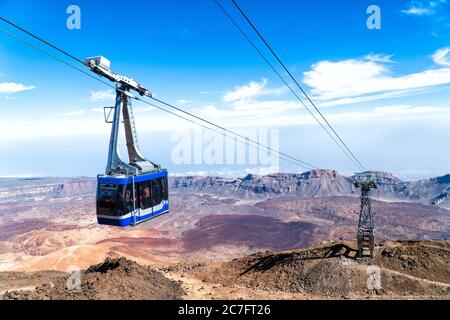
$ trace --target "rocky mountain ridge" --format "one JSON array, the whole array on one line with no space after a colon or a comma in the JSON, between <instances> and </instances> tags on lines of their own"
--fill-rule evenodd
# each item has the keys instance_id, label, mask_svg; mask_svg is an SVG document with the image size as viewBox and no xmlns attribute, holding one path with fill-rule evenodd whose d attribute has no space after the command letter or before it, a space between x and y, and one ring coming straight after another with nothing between
<instances>
[{"instance_id":1,"label":"rocky mountain ridge","mask_svg":"<svg viewBox=\"0 0 450 320\"><path fill-rule=\"evenodd\" d=\"M95 195L96 185L96 180L93 178L81 178L23 178L1 179L0 188L0 202L17 200L36 199L50 197L79 197L91 195Z\"/></svg>"},{"instance_id":2,"label":"rocky mountain ridge","mask_svg":"<svg viewBox=\"0 0 450 320\"><path fill-rule=\"evenodd\" d=\"M260 198L281 195L294 195L300 197L310 197L334 195L359 195L358 191L353 185L353 176L347 178L334 170L313 170L302 173L279 173L262 176L249 174L243 178L232 178L189 176L172 178L171 188L178 191L189 192L203 192L225 197L234 197L243 199ZM372 171L376 178L377 189L372 191L372 195L377 198L388 200L420 202L424 204L437 205L450 208L450 174L434 178L415 181L403 181L388 172Z\"/></svg>"},{"instance_id":3,"label":"rocky mountain ridge","mask_svg":"<svg viewBox=\"0 0 450 320\"><path fill-rule=\"evenodd\" d=\"M335 170L313 170L301 173L278 173L261 176L250 174L241 178L231 178L207 176L186 176L169 178L170 187L172 192L197 193L206 193L220 197L228 197L240 199L255 199L291 195L299 197L311 197L349 195L357 196L359 192L353 185L353 176L345 177ZM380 171L372 171L376 178L377 189L372 191L373 197L391 201L411 201L431 205L438 205L445 208L450 208L450 174L428 179L413 181L403 181L389 173ZM30 181L30 179L0 179L0 202L51 197L78 197L95 195L96 185L96 178L77 178L65 179L35 178Z\"/></svg>"}]
</instances>

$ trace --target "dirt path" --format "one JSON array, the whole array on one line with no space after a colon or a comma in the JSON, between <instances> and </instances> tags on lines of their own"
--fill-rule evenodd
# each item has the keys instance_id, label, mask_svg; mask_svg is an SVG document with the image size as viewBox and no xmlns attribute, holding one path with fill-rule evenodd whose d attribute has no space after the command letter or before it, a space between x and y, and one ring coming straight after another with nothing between
<instances>
[{"instance_id":1,"label":"dirt path","mask_svg":"<svg viewBox=\"0 0 450 320\"><path fill-rule=\"evenodd\" d=\"M207 283L193 277L170 272L164 272L164 275L171 280L182 282L182 287L187 294L181 298L188 300L234 299L235 300L245 299L260 300L271 299L278 300L289 299L298 300L321 299L327 298L324 296L296 293L289 293L265 290L259 290L237 285L228 285Z\"/></svg>"},{"instance_id":2,"label":"dirt path","mask_svg":"<svg viewBox=\"0 0 450 320\"><path fill-rule=\"evenodd\" d=\"M407 274L397 271L389 269L383 268L381 268L381 271L384 271L393 274L405 277L410 279L413 280L426 283L429 284L438 286L442 286L448 288L450 287L450 284L448 283L439 282L426 279L417 277Z\"/></svg>"}]
</instances>

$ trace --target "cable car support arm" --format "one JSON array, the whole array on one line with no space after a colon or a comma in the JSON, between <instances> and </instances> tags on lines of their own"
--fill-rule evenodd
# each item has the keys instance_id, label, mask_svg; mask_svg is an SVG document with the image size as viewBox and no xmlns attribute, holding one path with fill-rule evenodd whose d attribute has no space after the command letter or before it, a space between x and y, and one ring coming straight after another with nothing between
<instances>
[{"instance_id":1,"label":"cable car support arm","mask_svg":"<svg viewBox=\"0 0 450 320\"><path fill-rule=\"evenodd\" d=\"M142 96L152 97L151 93L144 87L132 79L115 73L110 70L110 62L105 58L100 56L85 59L85 64L95 73L116 83L116 98L113 117L110 140L107 165L106 170L106 174L129 174L134 175L159 170L161 166L144 158L140 152L138 142L133 113L130 99L135 97L129 91L134 90ZM121 122L121 113L123 118L126 142L129 159L129 164L121 159L118 148L118 144L119 130Z\"/></svg>"}]
</instances>

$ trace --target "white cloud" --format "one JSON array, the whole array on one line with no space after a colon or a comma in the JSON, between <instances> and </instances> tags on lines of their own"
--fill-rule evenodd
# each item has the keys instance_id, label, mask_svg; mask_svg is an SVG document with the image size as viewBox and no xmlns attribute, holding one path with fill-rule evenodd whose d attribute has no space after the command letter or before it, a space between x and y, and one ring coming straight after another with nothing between
<instances>
[{"instance_id":1,"label":"white cloud","mask_svg":"<svg viewBox=\"0 0 450 320\"><path fill-rule=\"evenodd\" d=\"M405 14L417 16L432 15L436 14L436 11L439 11L440 7L443 5L447 4L448 0L412 0L408 5L407 9L400 11Z\"/></svg>"},{"instance_id":2,"label":"white cloud","mask_svg":"<svg viewBox=\"0 0 450 320\"><path fill-rule=\"evenodd\" d=\"M198 115L229 128L238 127L301 125L306 124L315 124L315 121L297 100L260 100L256 98L248 98L247 94L243 99L229 101L225 106L221 107L211 104L206 105L195 111ZM450 114L450 107L397 105L390 105L371 109L365 111L349 112L327 113L326 118L333 123L353 121L382 121L386 119L399 121L416 119L424 116L437 119L448 118ZM343 80L329 83L325 81L321 85L330 85L330 90L339 85L344 85L352 88L355 83L372 81L370 77L378 77L382 75L384 80L389 77L383 66L371 61L363 61L363 65L369 65L369 70L365 69L361 70L360 65L354 65L354 60L350 60L337 67L337 73L343 76ZM354 103L380 99L384 99L425 92L423 88L408 88L413 86L404 85L405 89L398 89L404 86L396 85L393 91L373 92L369 95L359 95L359 90L356 96L351 95L329 100L320 99L319 107ZM353 78L349 80L344 71L354 67ZM268 88L265 80L260 87L264 87L266 91L270 92L274 89ZM411 81L421 80L419 76L410 75ZM239 87L251 88L251 84ZM372 86L368 87L374 90L379 91ZM323 78L329 78L327 73Z\"/></svg>"},{"instance_id":3,"label":"white cloud","mask_svg":"<svg viewBox=\"0 0 450 320\"><path fill-rule=\"evenodd\" d=\"M89 98L89 100L92 102L107 101L112 101L115 99L115 95L114 91L110 89L111 90L103 90L95 91L91 91Z\"/></svg>"},{"instance_id":4,"label":"white cloud","mask_svg":"<svg viewBox=\"0 0 450 320\"><path fill-rule=\"evenodd\" d=\"M412 119L424 119L427 114L432 118L449 117L450 115L450 107L422 106L400 105L392 105L390 106L383 106L374 108L374 109L363 112L346 112L328 115L330 119L335 122L360 121L360 120L371 121L398 121Z\"/></svg>"},{"instance_id":5,"label":"white cloud","mask_svg":"<svg viewBox=\"0 0 450 320\"><path fill-rule=\"evenodd\" d=\"M268 100L262 101L251 99L247 99L245 100L241 100L228 104L226 108L219 108L214 105L210 104L196 110L196 111L201 117L205 117L213 120L223 122L227 118L238 119L237 122L240 122L244 117L256 119L263 118L269 118L274 115L283 114L291 110L301 110L301 106L297 101L281 100Z\"/></svg>"},{"instance_id":6,"label":"white cloud","mask_svg":"<svg viewBox=\"0 0 450 320\"><path fill-rule=\"evenodd\" d=\"M100 134L107 133L107 130L98 119L92 119L84 118L80 122L80 118L60 116L58 117L47 117L45 120L37 121L31 119L15 120L3 120L0 124L0 141L5 141L25 139L37 139L47 137L54 137L77 136Z\"/></svg>"},{"instance_id":7,"label":"white cloud","mask_svg":"<svg viewBox=\"0 0 450 320\"><path fill-rule=\"evenodd\" d=\"M260 100L256 98L248 98L246 94L244 99L234 100L221 107L213 104L209 104L195 110L195 114L227 127L279 126L290 125L313 124L317 123L297 100ZM366 120L382 120L386 117L400 121L413 119L418 116L427 114L437 119L441 117L443 112L445 117L450 115L450 108L424 106L397 105L393 106L385 106L364 111L350 112L327 113L325 117L333 123L338 122ZM423 88L418 89L405 86L407 89L383 92L377 92L366 95L347 96L328 100L321 99L318 107L323 107L369 101L379 99L385 99L425 92ZM370 61L363 61L373 67L371 71L355 68L355 77L361 77L357 80L351 79L346 85L351 89L353 84L363 81L367 83L366 75L378 76L381 71L385 72L383 66ZM267 85L267 80L262 83L266 91L273 91ZM338 74L344 74L344 85L347 78L343 70L338 70ZM333 82L329 85L332 90L337 84ZM251 83L242 87L251 88ZM351 60L350 66L352 66L354 60ZM344 67L349 67L346 62ZM412 79L418 78L412 75ZM387 74L382 76L386 78Z\"/></svg>"},{"instance_id":8,"label":"white cloud","mask_svg":"<svg viewBox=\"0 0 450 320\"><path fill-rule=\"evenodd\" d=\"M406 121L423 120L427 119L432 120L439 120L446 121L450 120L450 107L422 106L400 105L394 105L390 106L382 106L365 111L329 113L325 115L328 121L333 124L340 123L346 123L377 122L384 123L387 121L393 121L397 122ZM315 125L316 121L308 114L283 114L265 118L257 119L249 118L245 118L238 124L243 127L266 126L278 126L301 125Z\"/></svg>"},{"instance_id":9,"label":"white cloud","mask_svg":"<svg viewBox=\"0 0 450 320\"><path fill-rule=\"evenodd\" d=\"M365 58L366 60L376 62L393 63L392 59L393 55L375 54L372 53L365 56Z\"/></svg>"},{"instance_id":10,"label":"white cloud","mask_svg":"<svg viewBox=\"0 0 450 320\"><path fill-rule=\"evenodd\" d=\"M433 61L437 64L446 66L450 66L450 56L449 58L450 47L445 47L447 48L442 48L437 50L432 56Z\"/></svg>"},{"instance_id":11,"label":"white cloud","mask_svg":"<svg viewBox=\"0 0 450 320\"><path fill-rule=\"evenodd\" d=\"M434 13L431 9L425 8L421 7L423 8L412 6L405 10L402 10L402 13L410 15L430 15Z\"/></svg>"},{"instance_id":12,"label":"white cloud","mask_svg":"<svg viewBox=\"0 0 450 320\"><path fill-rule=\"evenodd\" d=\"M414 94L422 93L426 92L424 90L416 89L409 90L400 90L392 92L387 92L375 94L361 96L355 97L348 97L321 102L315 104L321 108L325 107L329 107L341 105L348 105L358 103L371 101L376 100L389 99L401 97L406 96L410 96Z\"/></svg>"},{"instance_id":13,"label":"white cloud","mask_svg":"<svg viewBox=\"0 0 450 320\"><path fill-rule=\"evenodd\" d=\"M304 73L304 82L310 87L315 100L324 101L338 99L359 97L372 94L390 93L412 90L422 89L433 86L446 84L450 83L450 68L432 69L400 76L393 76L391 71L383 64L365 59L350 59L334 62L326 60L315 63L310 71ZM376 96L372 98L380 98Z\"/></svg>"},{"instance_id":14,"label":"white cloud","mask_svg":"<svg viewBox=\"0 0 450 320\"><path fill-rule=\"evenodd\" d=\"M377 107L370 113L385 117L386 116L396 114L394 115L413 114L417 114L430 113L442 111L450 111L450 108L441 107L423 106L398 105L390 106Z\"/></svg>"},{"instance_id":15,"label":"white cloud","mask_svg":"<svg viewBox=\"0 0 450 320\"><path fill-rule=\"evenodd\" d=\"M35 89L35 86L27 86L22 84L11 82L2 82L4 83L0 83L0 94L11 94L19 92L28 90Z\"/></svg>"},{"instance_id":16,"label":"white cloud","mask_svg":"<svg viewBox=\"0 0 450 320\"><path fill-rule=\"evenodd\" d=\"M0 141L9 141L19 139L38 139L44 137L56 137L93 135L108 136L110 128L98 116L91 112L87 112L76 117L61 116L48 117L44 120L37 121L31 116L27 119L10 119L4 118L0 119ZM450 107L398 105L390 106L380 106L371 110L352 112L333 112L325 115L332 124L343 123L377 122L384 125L387 121L398 123L406 121L418 121L431 120L435 122L450 122ZM315 120L308 114L301 110L295 101L278 102L278 107L285 109L269 115L257 116L251 114L243 115L234 110L229 111L214 107L220 118L220 125L230 129L265 127L300 125L316 125ZM160 131L181 130L200 129L197 125L185 121L181 119L165 113L142 113L136 119L137 133ZM213 116L208 118L217 123L217 119ZM297 108L299 112L294 112L293 108ZM258 105L258 100L252 103ZM265 110L262 105L261 110Z\"/></svg>"},{"instance_id":17,"label":"white cloud","mask_svg":"<svg viewBox=\"0 0 450 320\"><path fill-rule=\"evenodd\" d=\"M262 96L273 95L277 95L285 93L286 91L285 87L275 89L267 88L267 84L268 80L264 78L259 82L253 81L246 85L240 86L236 86L234 90L227 93L223 98L225 102L231 102L251 98Z\"/></svg>"},{"instance_id":18,"label":"white cloud","mask_svg":"<svg viewBox=\"0 0 450 320\"><path fill-rule=\"evenodd\" d=\"M316 125L315 121L297 100L292 100L260 99L254 96L242 95L246 98L226 102L223 106L208 104L194 111L196 114L230 129L254 127L266 127L297 125ZM95 112L103 112L103 108L92 108L72 111L36 122L31 116L28 120L6 119L0 119L0 141L13 139L30 138L103 134L108 134L109 128L100 124L104 123ZM385 106L381 105L376 108L354 111L327 112L325 116L332 124L339 123L356 122L356 123L376 121L383 123L387 121L418 121L424 119L429 119L439 121L450 121L450 107L434 106L393 105ZM135 109L137 114L136 119L138 132L166 131L175 128L179 130L190 129L199 129L197 125L163 112L152 112L156 108L152 106L140 106ZM365 100L366 96L351 96L329 101L323 100L320 104L345 103ZM380 99L406 93L400 90L392 92L377 93ZM368 74L372 76L379 76L379 65L370 61L366 61L373 69ZM262 86L266 92L271 92L276 95L280 91L267 87L267 79ZM355 73L364 81L368 81L363 74Z\"/></svg>"}]
</instances>

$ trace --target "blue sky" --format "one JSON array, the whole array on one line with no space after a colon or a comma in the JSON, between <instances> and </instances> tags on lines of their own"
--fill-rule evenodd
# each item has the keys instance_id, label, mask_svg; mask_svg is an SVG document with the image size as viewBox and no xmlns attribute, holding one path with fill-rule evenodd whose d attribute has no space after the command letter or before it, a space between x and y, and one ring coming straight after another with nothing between
<instances>
[{"instance_id":1,"label":"blue sky","mask_svg":"<svg viewBox=\"0 0 450 320\"><path fill-rule=\"evenodd\" d=\"M444 0L384 1L298 1L240 0L241 5L347 143L367 168L390 171L404 178L413 179L438 175L450 172L449 126L450 122L449 90L450 78L450 3ZM350 175L356 169L318 126L211 0L185 1L129 1L125 7L121 1L12 1L0 0L0 14L81 58L101 54L112 61L112 70L131 76L149 88L157 97L236 130L278 130L279 148L284 152L324 168L333 168ZM107 87L47 57L0 33L0 176L31 175L69 176L94 175L103 171L106 160L109 126L103 123L102 107L113 103L114 95ZM152 160L162 163L174 174L193 173L229 175L241 175L247 172L303 171L281 160L277 169L262 164L176 163L173 158L177 132L194 135L190 124L142 104L134 103L142 152ZM81 30L69 30L66 26L67 6L77 4L81 10ZM366 26L367 6L377 4L381 10L381 30L369 30ZM257 39L239 16L229 0L221 0L223 4L258 44ZM37 43L1 22L0 28Z\"/></svg>"}]
</instances>

